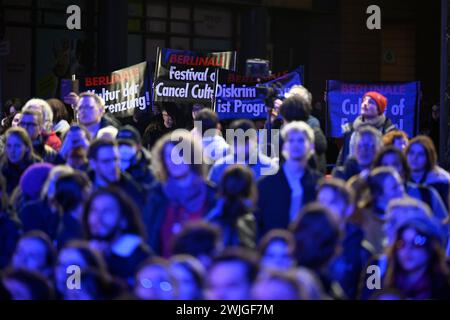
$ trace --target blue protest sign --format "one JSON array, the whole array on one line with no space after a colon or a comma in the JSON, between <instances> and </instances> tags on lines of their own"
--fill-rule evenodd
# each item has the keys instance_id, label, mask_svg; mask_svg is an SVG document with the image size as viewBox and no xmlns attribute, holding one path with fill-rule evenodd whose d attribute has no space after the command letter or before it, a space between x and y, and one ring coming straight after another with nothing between
<instances>
[{"instance_id":1,"label":"blue protest sign","mask_svg":"<svg viewBox=\"0 0 450 320\"><path fill-rule=\"evenodd\" d=\"M359 83L330 80L327 83L327 104L328 108L327 127L327 131L328 135L335 138L339 138L343 136L342 126L349 122L353 122L360 113L360 107L363 95L369 91L376 91L386 96L388 102L385 114L396 126L399 129L404 131L410 136L415 136L417 129L417 124L419 105L420 82L375 83Z\"/></svg>"}]
</instances>

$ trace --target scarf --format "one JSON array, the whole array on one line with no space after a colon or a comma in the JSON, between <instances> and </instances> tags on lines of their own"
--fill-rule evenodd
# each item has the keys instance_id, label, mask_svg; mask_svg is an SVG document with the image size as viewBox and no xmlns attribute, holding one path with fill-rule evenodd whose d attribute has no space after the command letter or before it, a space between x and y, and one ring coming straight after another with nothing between
<instances>
[{"instance_id":1,"label":"scarf","mask_svg":"<svg viewBox=\"0 0 450 320\"><path fill-rule=\"evenodd\" d=\"M378 129L382 128L386 120L385 114L381 114L381 115L373 119L364 119L361 115L356 118L353 123L353 128L356 132L357 129L363 125L370 125Z\"/></svg>"}]
</instances>

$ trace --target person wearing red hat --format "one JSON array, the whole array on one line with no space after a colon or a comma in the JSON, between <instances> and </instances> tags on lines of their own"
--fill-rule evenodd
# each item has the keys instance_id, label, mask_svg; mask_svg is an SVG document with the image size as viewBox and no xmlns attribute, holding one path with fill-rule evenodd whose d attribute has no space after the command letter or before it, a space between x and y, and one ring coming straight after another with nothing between
<instances>
[{"instance_id":1,"label":"person wearing red hat","mask_svg":"<svg viewBox=\"0 0 450 320\"><path fill-rule=\"evenodd\" d=\"M372 91L364 93L362 100L360 114L354 121L343 126L344 136L344 144L340 151L336 164L336 166L343 166L350 153L350 141L353 134L359 127L366 125L372 126L381 132L382 135L396 129L395 125L392 122L385 114L388 102L387 98L379 92Z\"/></svg>"}]
</instances>

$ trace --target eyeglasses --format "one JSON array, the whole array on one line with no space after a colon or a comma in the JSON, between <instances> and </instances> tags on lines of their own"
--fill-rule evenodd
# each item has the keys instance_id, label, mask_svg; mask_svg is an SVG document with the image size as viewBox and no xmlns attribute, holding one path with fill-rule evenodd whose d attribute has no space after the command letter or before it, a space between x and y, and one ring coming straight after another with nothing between
<instances>
[{"instance_id":1,"label":"eyeglasses","mask_svg":"<svg viewBox=\"0 0 450 320\"><path fill-rule=\"evenodd\" d=\"M139 280L141 286L147 289L159 289L166 292L174 290L173 289L172 284L166 281L153 281L147 278L143 278Z\"/></svg>"},{"instance_id":2,"label":"eyeglasses","mask_svg":"<svg viewBox=\"0 0 450 320\"><path fill-rule=\"evenodd\" d=\"M427 237L420 235L416 235L413 240L408 242L403 240L404 239L399 239L396 243L396 248L398 249L402 249L406 247L407 246L410 248L422 248L426 245L428 241Z\"/></svg>"}]
</instances>

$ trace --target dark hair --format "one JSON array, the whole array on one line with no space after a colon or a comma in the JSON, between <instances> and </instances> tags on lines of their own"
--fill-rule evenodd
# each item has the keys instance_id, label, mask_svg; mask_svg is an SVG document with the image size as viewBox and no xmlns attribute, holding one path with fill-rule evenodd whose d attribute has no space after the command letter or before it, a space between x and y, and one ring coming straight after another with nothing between
<instances>
[{"instance_id":1,"label":"dark hair","mask_svg":"<svg viewBox=\"0 0 450 320\"><path fill-rule=\"evenodd\" d=\"M199 261L194 257L189 255L176 255L171 257L170 262L172 266L179 265L186 269L193 277L195 281L197 286L201 291L204 285L205 271L203 267ZM200 296L196 299L201 299L202 297Z\"/></svg>"},{"instance_id":2,"label":"dark hair","mask_svg":"<svg viewBox=\"0 0 450 320\"><path fill-rule=\"evenodd\" d=\"M254 251L241 247L226 248L222 253L213 258L212 264L209 268L209 273L216 265L223 263L231 263L235 262L242 263L245 268L245 275L249 283L253 283L256 279L258 272L258 263L259 257Z\"/></svg>"},{"instance_id":3,"label":"dark hair","mask_svg":"<svg viewBox=\"0 0 450 320\"><path fill-rule=\"evenodd\" d=\"M76 172L61 175L57 180L55 186L55 198L57 203L63 211L71 211L75 209L86 200L87 195L85 190L90 187L91 183L87 175L83 172L79 171L74 171Z\"/></svg>"},{"instance_id":4,"label":"dark hair","mask_svg":"<svg viewBox=\"0 0 450 320\"><path fill-rule=\"evenodd\" d=\"M432 295L438 295L441 288L450 285L449 276L449 270L446 261L445 251L440 242L440 240L433 236L427 235L416 228L413 223L407 222L396 230L396 240L388 250L387 255L389 261L383 286L387 288L392 288L401 289L402 284L400 276L403 272L397 257L397 252L398 250L396 244L401 238L405 230L411 228L417 230L415 231L428 239L425 247L429 255L428 268L426 272L431 281L432 291ZM431 298L443 298L437 296Z\"/></svg>"},{"instance_id":5,"label":"dark hair","mask_svg":"<svg viewBox=\"0 0 450 320\"><path fill-rule=\"evenodd\" d=\"M311 203L303 208L299 215L291 224L289 228L294 235L296 243L296 256L298 265L306 267L316 271L328 264L331 259L336 253L340 238L340 233L338 224L331 212L324 206L318 203Z\"/></svg>"},{"instance_id":6,"label":"dark hair","mask_svg":"<svg viewBox=\"0 0 450 320\"><path fill-rule=\"evenodd\" d=\"M251 129L256 130L256 126L255 125L252 121L245 119L238 119L240 120L236 120L232 121L229 127L230 129L234 130L241 129L245 131L249 130Z\"/></svg>"},{"instance_id":7,"label":"dark hair","mask_svg":"<svg viewBox=\"0 0 450 320\"><path fill-rule=\"evenodd\" d=\"M61 100L54 98L52 98L45 101L50 105L53 113L53 123L57 123L61 121L62 120L66 120L69 124L72 120L70 116L67 109L63 102Z\"/></svg>"},{"instance_id":8,"label":"dark hair","mask_svg":"<svg viewBox=\"0 0 450 320\"><path fill-rule=\"evenodd\" d=\"M80 124L72 124L69 129L62 134L61 139L63 141L64 141L68 132L71 131L82 130L85 134L86 138L89 142L93 140L89 131L84 125Z\"/></svg>"},{"instance_id":9,"label":"dark hair","mask_svg":"<svg viewBox=\"0 0 450 320\"><path fill-rule=\"evenodd\" d=\"M113 278L111 278L108 274L97 269L89 268L81 270L80 279L80 287L87 292L92 296L93 300L109 300L114 299L120 296L126 289L125 285L121 283L117 280Z\"/></svg>"},{"instance_id":10,"label":"dark hair","mask_svg":"<svg viewBox=\"0 0 450 320\"><path fill-rule=\"evenodd\" d=\"M96 160L98 155L99 150L104 147L115 147L117 146L117 142L113 140L101 138L95 140L90 144L87 155L88 159L92 159Z\"/></svg>"},{"instance_id":11,"label":"dark hair","mask_svg":"<svg viewBox=\"0 0 450 320\"><path fill-rule=\"evenodd\" d=\"M382 161L384 156L388 154L394 154L399 158L403 168L403 171L404 177L401 177L406 181L408 181L410 176L410 169L405 155L402 151L397 148L393 146L385 146L387 147L383 147L380 151L379 150L372 165L372 169L382 166Z\"/></svg>"},{"instance_id":12,"label":"dark hair","mask_svg":"<svg viewBox=\"0 0 450 320\"><path fill-rule=\"evenodd\" d=\"M16 112L20 112L23 106L23 104L20 98L12 98L8 100L7 100L3 106L2 110L3 110L5 115L10 115L10 113L9 111L11 107L14 107L16 111Z\"/></svg>"},{"instance_id":13,"label":"dark hair","mask_svg":"<svg viewBox=\"0 0 450 320\"><path fill-rule=\"evenodd\" d=\"M20 269L16 269L8 268L4 272L1 279L13 279L19 282L25 286L31 291L31 300L52 300L55 296L53 287L51 285L44 276L36 272L19 268Z\"/></svg>"},{"instance_id":14,"label":"dark hair","mask_svg":"<svg viewBox=\"0 0 450 320\"><path fill-rule=\"evenodd\" d=\"M74 249L78 251L83 258L87 264L88 268L96 269L103 273L107 273L107 266L105 261L102 255L97 251L93 249L89 246L89 242L85 240L72 240L65 244L63 248L59 250L61 251L65 249Z\"/></svg>"},{"instance_id":15,"label":"dark hair","mask_svg":"<svg viewBox=\"0 0 450 320\"><path fill-rule=\"evenodd\" d=\"M295 252L295 240L293 234L287 230L283 229L272 229L263 236L260 241L258 247L258 251L260 255L264 255L265 252L271 243L277 241L282 241L287 244L289 253L293 255Z\"/></svg>"},{"instance_id":16,"label":"dark hair","mask_svg":"<svg viewBox=\"0 0 450 320\"><path fill-rule=\"evenodd\" d=\"M308 119L312 110L311 106L305 99L298 95L292 95L292 96L284 100L280 108L280 113L284 120L288 122L297 121L302 121L306 122Z\"/></svg>"},{"instance_id":17,"label":"dark hair","mask_svg":"<svg viewBox=\"0 0 450 320\"><path fill-rule=\"evenodd\" d=\"M318 186L318 192L324 188L328 188L332 189L335 193L338 193L340 197L344 199L344 200L348 207L348 205L354 205L355 203L355 193L351 188L347 186L345 181L341 179L337 178L326 179L324 178L319 181Z\"/></svg>"},{"instance_id":18,"label":"dark hair","mask_svg":"<svg viewBox=\"0 0 450 320\"><path fill-rule=\"evenodd\" d=\"M412 145L417 143L420 144L423 148L425 152L427 159L426 170L429 171L434 169L437 164L437 156L435 146L433 142L428 136L423 135L419 135L411 140L410 140L405 150L405 152L406 156L409 152Z\"/></svg>"},{"instance_id":19,"label":"dark hair","mask_svg":"<svg viewBox=\"0 0 450 320\"><path fill-rule=\"evenodd\" d=\"M408 137L407 133L401 130L393 130L383 135L382 140L384 145L387 146L392 146L394 143L396 139L402 138L406 140L407 143L408 141Z\"/></svg>"},{"instance_id":20,"label":"dark hair","mask_svg":"<svg viewBox=\"0 0 450 320\"><path fill-rule=\"evenodd\" d=\"M257 199L257 190L253 172L250 168L242 165L232 165L225 170L221 178L219 186L219 194L225 201L222 212L222 217L235 221L240 216L252 211ZM252 202L252 207L248 207L244 202L245 199L250 199Z\"/></svg>"},{"instance_id":21,"label":"dark hair","mask_svg":"<svg viewBox=\"0 0 450 320\"><path fill-rule=\"evenodd\" d=\"M130 197L120 189L116 187L110 186L111 187L97 189L89 198L86 203L84 209L82 220L83 228L86 236L89 240L92 236L88 223L88 219L90 212L91 207L93 202L97 197L105 195L113 197L117 201L122 217L126 219L126 227L122 231L125 233L129 233L137 235L144 239L146 238L146 234L144 231L143 223L141 217L139 209Z\"/></svg>"},{"instance_id":22,"label":"dark hair","mask_svg":"<svg viewBox=\"0 0 450 320\"><path fill-rule=\"evenodd\" d=\"M188 254L197 257L203 254L210 256L216 253L221 240L220 231L217 227L204 221L199 221L195 222L189 222L184 225L182 229L175 237L173 243L173 254Z\"/></svg>"},{"instance_id":23,"label":"dark hair","mask_svg":"<svg viewBox=\"0 0 450 320\"><path fill-rule=\"evenodd\" d=\"M1 191L0 198L0 214L6 212L8 208L8 200L7 189L6 180L1 171L0 172L0 193Z\"/></svg>"},{"instance_id":24,"label":"dark hair","mask_svg":"<svg viewBox=\"0 0 450 320\"><path fill-rule=\"evenodd\" d=\"M196 116L194 120L197 121L201 122L202 127L201 134L204 135L208 130L212 129L216 129L219 122L219 119L217 115L213 110L207 108L203 108L205 109L200 110Z\"/></svg>"},{"instance_id":25,"label":"dark hair","mask_svg":"<svg viewBox=\"0 0 450 320\"><path fill-rule=\"evenodd\" d=\"M45 246L46 252L46 258L45 256L47 268L48 267L53 267L55 263L56 259L57 252L54 246L52 241L48 235L42 231L38 230L32 230L22 235L18 241L18 243L24 239L35 239L39 241Z\"/></svg>"}]
</instances>

